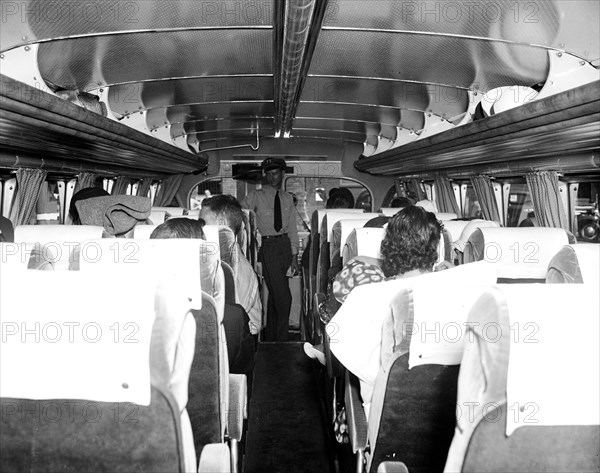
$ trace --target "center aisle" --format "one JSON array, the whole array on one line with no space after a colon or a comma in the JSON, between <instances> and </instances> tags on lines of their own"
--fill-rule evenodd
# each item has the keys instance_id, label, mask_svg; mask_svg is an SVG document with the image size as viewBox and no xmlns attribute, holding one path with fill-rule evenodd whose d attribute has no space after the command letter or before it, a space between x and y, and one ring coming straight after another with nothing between
<instances>
[{"instance_id":1,"label":"center aisle","mask_svg":"<svg viewBox=\"0 0 600 473\"><path fill-rule=\"evenodd\" d=\"M261 343L257 352L252 394L248 416L248 425L244 463L244 473L327 473L333 471L333 464L328 452L319 399L319 393L311 360L304 353L301 343Z\"/></svg>"}]
</instances>

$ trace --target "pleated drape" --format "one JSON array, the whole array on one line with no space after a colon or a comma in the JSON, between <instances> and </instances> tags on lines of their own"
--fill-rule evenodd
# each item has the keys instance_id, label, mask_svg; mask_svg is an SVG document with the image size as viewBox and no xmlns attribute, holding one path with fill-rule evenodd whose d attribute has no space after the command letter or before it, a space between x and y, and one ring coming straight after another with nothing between
<instances>
[{"instance_id":1,"label":"pleated drape","mask_svg":"<svg viewBox=\"0 0 600 473\"><path fill-rule=\"evenodd\" d=\"M47 171L43 170L21 168L16 171L17 189L16 197L11 210L10 219L14 226L29 224L35 211L37 202L42 186L45 182Z\"/></svg>"},{"instance_id":2,"label":"pleated drape","mask_svg":"<svg viewBox=\"0 0 600 473\"><path fill-rule=\"evenodd\" d=\"M482 212L486 220L492 220L501 223L500 216L490 177L481 175L473 177L470 179L481 207Z\"/></svg>"},{"instance_id":3,"label":"pleated drape","mask_svg":"<svg viewBox=\"0 0 600 473\"><path fill-rule=\"evenodd\" d=\"M152 182L151 178L146 178L142 180L141 180L140 184L139 184L137 192L137 196L147 197L150 189L151 183Z\"/></svg>"},{"instance_id":4,"label":"pleated drape","mask_svg":"<svg viewBox=\"0 0 600 473\"><path fill-rule=\"evenodd\" d=\"M546 227L562 228L566 230L570 230L567 215L564 208L563 202L560 196L558 182L558 173L551 171L540 171L526 174L526 179L533 203L536 219L541 226Z\"/></svg>"},{"instance_id":5,"label":"pleated drape","mask_svg":"<svg viewBox=\"0 0 600 473\"><path fill-rule=\"evenodd\" d=\"M126 176L119 176L114 183L111 193L113 195L126 195L128 186L131 182L131 178Z\"/></svg>"},{"instance_id":6,"label":"pleated drape","mask_svg":"<svg viewBox=\"0 0 600 473\"><path fill-rule=\"evenodd\" d=\"M418 179L413 179L410 181L412 189L415 194L416 202L427 199L427 195L426 194L423 190L421 185L421 181Z\"/></svg>"},{"instance_id":7,"label":"pleated drape","mask_svg":"<svg viewBox=\"0 0 600 473\"><path fill-rule=\"evenodd\" d=\"M180 187L181 183L183 179L183 175L179 174L177 175L172 175L162 181L161 187L155 198L153 206L168 206L172 201Z\"/></svg>"},{"instance_id":8,"label":"pleated drape","mask_svg":"<svg viewBox=\"0 0 600 473\"><path fill-rule=\"evenodd\" d=\"M74 194L80 190L85 188L94 187L95 182L98 176L94 173L83 172L78 175L76 184L74 190Z\"/></svg>"},{"instance_id":9,"label":"pleated drape","mask_svg":"<svg viewBox=\"0 0 600 473\"><path fill-rule=\"evenodd\" d=\"M434 183L435 187L436 202L438 210L441 212L447 212L454 213L458 216L460 216L460 210L449 178L436 178Z\"/></svg>"}]
</instances>

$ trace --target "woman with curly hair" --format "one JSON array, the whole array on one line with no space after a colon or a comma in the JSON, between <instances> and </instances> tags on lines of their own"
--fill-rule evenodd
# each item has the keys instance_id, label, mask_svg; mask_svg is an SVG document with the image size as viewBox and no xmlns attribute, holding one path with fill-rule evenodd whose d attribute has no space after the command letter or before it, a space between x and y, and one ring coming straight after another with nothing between
<instances>
[{"instance_id":1,"label":"woman with curly hair","mask_svg":"<svg viewBox=\"0 0 600 473\"><path fill-rule=\"evenodd\" d=\"M432 271L437 260L439 244L442 233L442 226L434 214L416 206L411 206L400 211L388 223L385 236L381 244L381 253L383 261L383 271L387 277L410 277Z\"/></svg>"}]
</instances>

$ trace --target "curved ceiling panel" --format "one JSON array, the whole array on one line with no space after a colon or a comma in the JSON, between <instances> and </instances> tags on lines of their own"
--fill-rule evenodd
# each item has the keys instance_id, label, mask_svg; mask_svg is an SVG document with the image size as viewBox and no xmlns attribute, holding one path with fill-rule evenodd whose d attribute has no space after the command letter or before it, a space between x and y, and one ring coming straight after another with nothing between
<instances>
[{"instance_id":1,"label":"curved ceiling panel","mask_svg":"<svg viewBox=\"0 0 600 473\"><path fill-rule=\"evenodd\" d=\"M188 79L179 79L127 84L111 87L108 96L108 104L113 112L121 115L125 115L133 111L150 109L159 107L208 103L215 103L273 100L273 78L269 75L263 76L207 77Z\"/></svg>"},{"instance_id":2,"label":"curved ceiling panel","mask_svg":"<svg viewBox=\"0 0 600 473\"><path fill-rule=\"evenodd\" d=\"M598 19L600 15L600 2L594 1L583 3L570 0L491 0L476 2L467 2L428 0L401 1L369 0L369 14L365 14L365 6L360 2L330 2L326 11L323 26L338 28L354 28L424 32L475 37L532 44L563 50L592 62L600 56L600 33L598 29ZM582 29L593 34L581 35Z\"/></svg>"},{"instance_id":3,"label":"curved ceiling panel","mask_svg":"<svg viewBox=\"0 0 600 473\"><path fill-rule=\"evenodd\" d=\"M200 120L217 120L224 117L235 118L243 118L252 119L258 117L272 117L274 112L273 106L272 102L264 102L260 103L236 103L214 104L183 106L164 108L158 108L149 110L146 116L147 125L150 130L177 123L192 122Z\"/></svg>"},{"instance_id":4,"label":"curved ceiling panel","mask_svg":"<svg viewBox=\"0 0 600 473\"><path fill-rule=\"evenodd\" d=\"M443 117L454 117L465 112L469 104L468 92L462 89L437 85L429 85L420 83L358 78L318 77L308 76L301 98L301 102L322 102L349 103L395 107L410 110L434 113Z\"/></svg>"},{"instance_id":5,"label":"curved ceiling panel","mask_svg":"<svg viewBox=\"0 0 600 473\"><path fill-rule=\"evenodd\" d=\"M447 37L424 34L337 30L323 30L309 70L310 75L331 75L396 79L465 88L484 90L505 85L533 85L545 80L548 70L548 50L528 45L502 43L502 54L495 50L492 42L468 38Z\"/></svg>"},{"instance_id":6,"label":"curved ceiling panel","mask_svg":"<svg viewBox=\"0 0 600 473\"><path fill-rule=\"evenodd\" d=\"M77 88L81 90L91 90L103 86L168 78L199 77L213 75L228 75L233 72L243 75L272 73L272 57L271 53L272 31L268 30L237 30L183 31L164 33L154 33L150 32L66 40L41 44L38 53L39 70L45 80L65 88Z\"/></svg>"},{"instance_id":7,"label":"curved ceiling panel","mask_svg":"<svg viewBox=\"0 0 600 473\"><path fill-rule=\"evenodd\" d=\"M24 0L17 2L2 2L3 24L0 35L0 43L3 50L31 42L49 39L84 35L147 30L203 28L210 27L238 27L267 26L272 24L274 4L272 0L254 0L250 2L235 0L205 1L189 0L167 1L129 0L120 2L112 0L71 0L67 2L42 0Z\"/></svg>"}]
</instances>

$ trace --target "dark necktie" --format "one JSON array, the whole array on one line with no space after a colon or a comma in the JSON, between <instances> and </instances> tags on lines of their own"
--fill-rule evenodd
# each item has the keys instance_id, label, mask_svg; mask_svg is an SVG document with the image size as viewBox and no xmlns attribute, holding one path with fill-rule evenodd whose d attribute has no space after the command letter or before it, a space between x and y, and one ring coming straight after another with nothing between
<instances>
[{"instance_id":1,"label":"dark necktie","mask_svg":"<svg viewBox=\"0 0 600 473\"><path fill-rule=\"evenodd\" d=\"M276 192L274 202L274 228L276 232L280 231L282 227L282 223L281 206L280 200L278 192Z\"/></svg>"}]
</instances>

